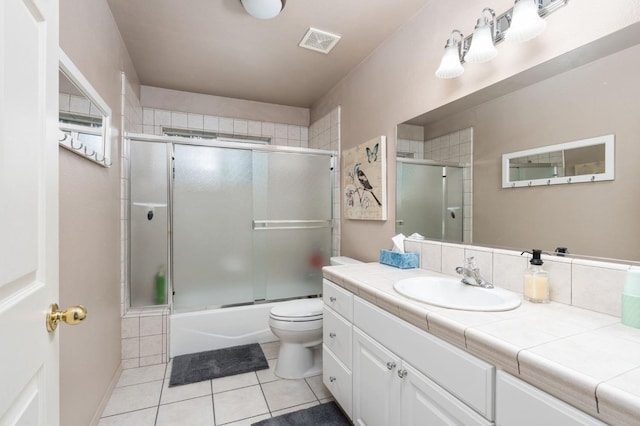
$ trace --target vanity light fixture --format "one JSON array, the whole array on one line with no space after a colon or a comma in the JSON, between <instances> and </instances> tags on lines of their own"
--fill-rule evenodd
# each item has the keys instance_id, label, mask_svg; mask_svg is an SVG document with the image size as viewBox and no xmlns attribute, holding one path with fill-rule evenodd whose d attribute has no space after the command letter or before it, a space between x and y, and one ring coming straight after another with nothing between
<instances>
[{"instance_id":1,"label":"vanity light fixture","mask_svg":"<svg viewBox=\"0 0 640 426\"><path fill-rule=\"evenodd\" d=\"M461 64L462 52L461 43L464 43L464 35L458 30L453 30L445 46L445 52L442 58L439 68L436 70L435 75L440 78L454 78L459 76L465 71ZM459 40L455 38L459 35Z\"/></svg>"},{"instance_id":2,"label":"vanity light fixture","mask_svg":"<svg viewBox=\"0 0 640 426\"><path fill-rule=\"evenodd\" d=\"M276 17L284 8L286 0L240 0L247 13L256 18L261 19L270 19Z\"/></svg>"},{"instance_id":3,"label":"vanity light fixture","mask_svg":"<svg viewBox=\"0 0 640 426\"><path fill-rule=\"evenodd\" d=\"M540 9L538 0L516 0L513 10L509 30L505 36L507 41L519 43L533 39L542 33L546 27L546 22L540 17L539 12Z\"/></svg>"},{"instance_id":4,"label":"vanity light fixture","mask_svg":"<svg viewBox=\"0 0 640 426\"><path fill-rule=\"evenodd\" d=\"M444 55L435 76L441 78L453 78L462 75L464 71L463 62L478 63L486 62L497 56L497 49L494 47L505 39L515 42L522 42L532 39L544 31L546 24L543 18L567 4L569 0L515 0L514 7L496 17L495 12L490 8L484 8L472 35L465 38L459 30L453 30L446 44ZM460 36L460 40L456 39L455 34ZM488 19L487 12L492 16Z\"/></svg>"},{"instance_id":5,"label":"vanity light fixture","mask_svg":"<svg viewBox=\"0 0 640 426\"><path fill-rule=\"evenodd\" d=\"M495 13L493 9L487 7L483 9L481 16L477 21L469 49L464 57L464 61L471 63L481 63L490 61L497 56L498 52L494 44L496 36L496 26ZM491 16L489 21L484 12L488 12Z\"/></svg>"}]
</instances>

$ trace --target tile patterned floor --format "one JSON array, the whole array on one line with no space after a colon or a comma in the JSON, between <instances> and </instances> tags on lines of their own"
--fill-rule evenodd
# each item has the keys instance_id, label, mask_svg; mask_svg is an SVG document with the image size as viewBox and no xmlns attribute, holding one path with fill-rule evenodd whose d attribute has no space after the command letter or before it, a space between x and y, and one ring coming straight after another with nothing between
<instances>
[{"instance_id":1,"label":"tile patterned floor","mask_svg":"<svg viewBox=\"0 0 640 426\"><path fill-rule=\"evenodd\" d=\"M248 426L255 422L289 412L309 407L332 400L331 395L322 383L321 375L299 380L285 380L273 375L279 348L278 342L262 344L262 348L269 363L270 369L170 388L168 386L171 370L171 363L124 370L100 419L99 426L221 426Z\"/></svg>"}]
</instances>

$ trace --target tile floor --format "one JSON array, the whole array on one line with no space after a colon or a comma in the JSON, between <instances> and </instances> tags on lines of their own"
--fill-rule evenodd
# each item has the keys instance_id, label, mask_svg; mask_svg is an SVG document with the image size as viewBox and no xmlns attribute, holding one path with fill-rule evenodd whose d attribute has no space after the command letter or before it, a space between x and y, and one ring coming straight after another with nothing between
<instances>
[{"instance_id":1,"label":"tile floor","mask_svg":"<svg viewBox=\"0 0 640 426\"><path fill-rule=\"evenodd\" d=\"M169 388L168 386L171 370L171 363L124 370L100 419L99 426L167 426L171 425L188 426L248 426L255 422L289 412L309 407L332 400L331 395L322 383L321 375L299 380L283 380L274 375L279 346L278 342L262 344L262 348L269 363L270 369Z\"/></svg>"}]
</instances>

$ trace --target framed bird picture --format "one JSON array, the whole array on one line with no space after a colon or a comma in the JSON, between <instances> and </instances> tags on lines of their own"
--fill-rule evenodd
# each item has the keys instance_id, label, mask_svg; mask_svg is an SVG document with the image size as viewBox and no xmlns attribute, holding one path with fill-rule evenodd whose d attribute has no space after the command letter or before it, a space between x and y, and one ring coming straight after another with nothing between
<instances>
[{"instance_id":1,"label":"framed bird picture","mask_svg":"<svg viewBox=\"0 0 640 426\"><path fill-rule=\"evenodd\" d=\"M386 173L386 136L379 136L342 153L342 172L344 187L343 198L344 214L347 219L366 220L387 220Z\"/></svg>"}]
</instances>

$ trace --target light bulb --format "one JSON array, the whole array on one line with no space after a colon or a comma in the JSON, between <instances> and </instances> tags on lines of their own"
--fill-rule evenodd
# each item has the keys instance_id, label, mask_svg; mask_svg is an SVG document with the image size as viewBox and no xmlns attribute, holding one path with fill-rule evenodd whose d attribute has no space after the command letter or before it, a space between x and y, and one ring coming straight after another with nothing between
<instances>
[{"instance_id":1,"label":"light bulb","mask_svg":"<svg viewBox=\"0 0 640 426\"><path fill-rule=\"evenodd\" d=\"M511 24L506 32L505 39L511 42L521 43L532 39L542 33L546 27L546 22L538 15L538 6L536 0L516 0L513 10Z\"/></svg>"},{"instance_id":2,"label":"light bulb","mask_svg":"<svg viewBox=\"0 0 640 426\"><path fill-rule=\"evenodd\" d=\"M478 21L472 38L470 47L464 58L466 62L473 63L481 63L489 61L496 57L498 53L497 49L495 47L491 26L485 17L481 17Z\"/></svg>"},{"instance_id":3,"label":"light bulb","mask_svg":"<svg viewBox=\"0 0 640 426\"><path fill-rule=\"evenodd\" d=\"M444 53L440 65L434 74L439 78L447 79L457 77L463 74L464 70L461 63L459 43L455 38L456 33L460 35L461 42L464 40L464 36L458 30L454 30L446 44Z\"/></svg>"}]
</instances>

